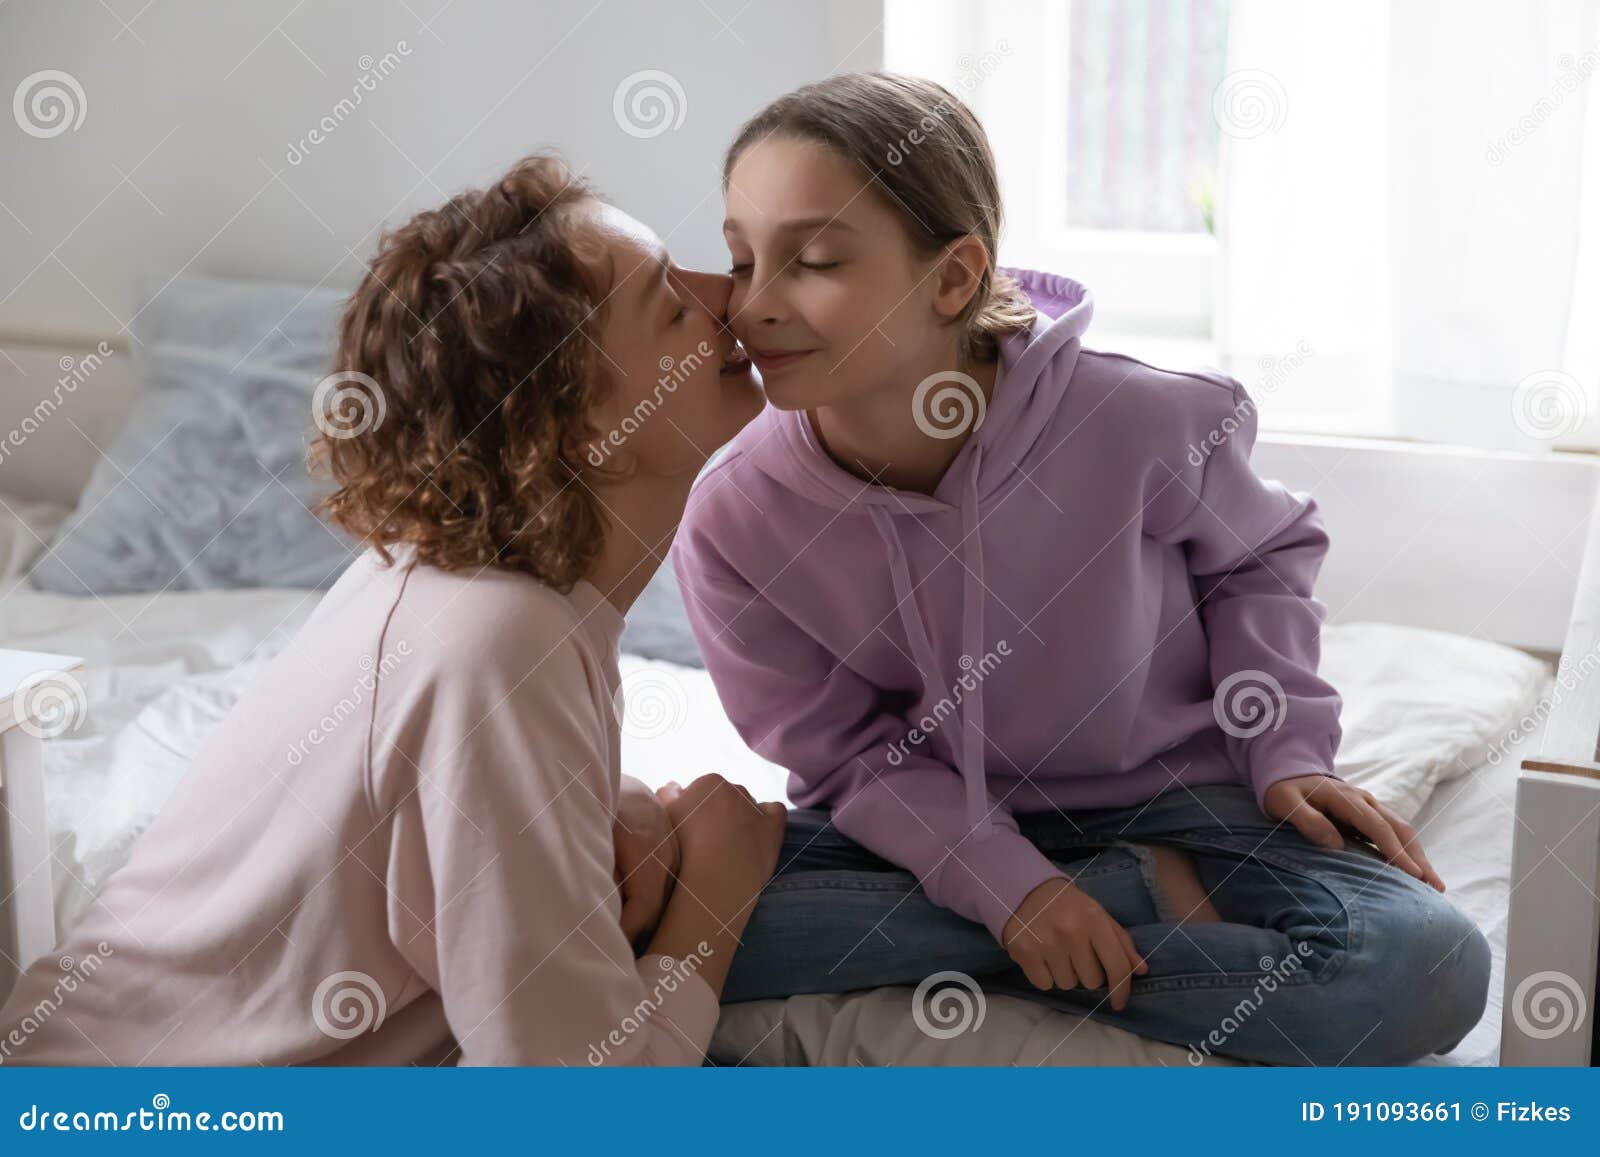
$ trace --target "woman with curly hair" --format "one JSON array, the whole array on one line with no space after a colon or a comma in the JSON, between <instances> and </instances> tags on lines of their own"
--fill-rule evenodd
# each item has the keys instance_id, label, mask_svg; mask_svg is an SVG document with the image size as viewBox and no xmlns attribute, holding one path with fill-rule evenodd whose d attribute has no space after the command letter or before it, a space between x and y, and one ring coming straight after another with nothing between
<instances>
[{"instance_id":1,"label":"woman with curly hair","mask_svg":"<svg viewBox=\"0 0 1600 1157\"><path fill-rule=\"evenodd\" d=\"M488 189L465 193L388 234L342 316L331 409L319 417L312 464L332 477L328 516L368 545L205 745L179 789L57 953L28 969L0 1016L0 1061L48 1064L698 1064L710 1039L723 983L753 902L775 867L785 813L714 775L655 794L619 774L617 645L625 612L660 563L705 458L759 412L762 394L724 322L730 279L676 268L650 231L601 201L553 157L528 157ZM55 958L99 959L95 974L62 996Z\"/></svg>"}]
</instances>

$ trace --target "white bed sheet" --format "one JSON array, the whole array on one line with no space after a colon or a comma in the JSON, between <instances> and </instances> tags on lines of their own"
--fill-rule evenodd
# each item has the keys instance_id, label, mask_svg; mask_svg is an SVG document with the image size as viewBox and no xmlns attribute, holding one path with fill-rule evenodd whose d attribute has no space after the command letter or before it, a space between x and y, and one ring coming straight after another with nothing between
<instances>
[{"instance_id":1,"label":"white bed sheet","mask_svg":"<svg viewBox=\"0 0 1600 1157\"><path fill-rule=\"evenodd\" d=\"M316 592L273 590L190 592L80 599L36 593L12 581L0 585L0 646L77 654L86 658L89 713L80 729L47 745L47 796L53 845L58 930L70 927L177 784L201 738L224 716L260 665L288 643L319 600ZM718 1063L1115 1065L1188 1063L1185 1051L1015 998L989 997L982 1030L939 1041L920 1031L911 1016L911 989L886 988L834 996L810 996L729 1006L712 1049ZM1496 1061L1516 761L1539 747L1537 731L1523 739L1496 765L1457 768L1417 817L1430 855L1451 888L1450 897L1483 928L1495 950L1489 1009L1479 1027L1454 1053L1428 1063L1482 1066ZM784 799L784 774L746 749L721 711L706 673L625 657L624 770L652 784L715 770L746 784L762 799ZM1363 704L1367 693L1358 683L1340 685L1351 705Z\"/></svg>"}]
</instances>

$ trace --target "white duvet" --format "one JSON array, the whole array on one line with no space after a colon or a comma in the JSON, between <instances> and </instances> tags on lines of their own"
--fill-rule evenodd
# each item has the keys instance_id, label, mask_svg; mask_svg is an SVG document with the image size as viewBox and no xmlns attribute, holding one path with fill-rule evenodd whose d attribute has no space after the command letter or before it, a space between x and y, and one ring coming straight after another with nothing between
<instances>
[{"instance_id":1,"label":"white duvet","mask_svg":"<svg viewBox=\"0 0 1600 1157\"><path fill-rule=\"evenodd\" d=\"M79 730L46 744L48 825L52 833L58 933L70 927L184 774L189 758L260 668L299 629L320 596L315 592L272 590L135 595L96 600L39 594L10 578L0 583L0 647L78 654L86 660L89 713ZM1430 856L1451 888L1450 898L1479 923L1496 949L1490 1011L1473 1035L1440 1064L1493 1064L1496 1058L1515 761L1537 747L1537 732L1509 745L1506 737L1549 687L1547 667L1510 648L1435 632L1371 623L1326 628L1322 671L1346 698L1339 770L1417 821ZM1187 1064L1185 1051L1012 997L988 997L980 1029L941 1040L922 1032L912 1014L912 989L887 988L835 996L807 996L728 1007L712 1050L718 1063L805 1064ZM624 656L624 771L652 784L718 770L766 799L784 799L783 772L748 752L727 721L705 672ZM7 570L4 537L0 534L0 575Z\"/></svg>"}]
</instances>

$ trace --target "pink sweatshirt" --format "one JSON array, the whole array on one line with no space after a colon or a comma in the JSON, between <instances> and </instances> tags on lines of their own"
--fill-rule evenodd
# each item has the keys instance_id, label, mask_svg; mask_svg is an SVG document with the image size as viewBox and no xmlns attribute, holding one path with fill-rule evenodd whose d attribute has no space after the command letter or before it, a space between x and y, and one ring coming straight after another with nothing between
<instances>
[{"instance_id":1,"label":"pink sweatshirt","mask_svg":"<svg viewBox=\"0 0 1600 1157\"><path fill-rule=\"evenodd\" d=\"M0 1063L147 1065L345 1063L376 1064L699 1064L716 1022L718 1002L692 957L635 959L619 923L611 823L620 781L616 650L624 619L593 586L580 581L568 597L509 570L451 573L412 563L408 552L387 568L369 551L344 573L292 644L268 667L197 756L189 774L89 911L53 954L30 966L0 1013Z\"/></svg>"}]
</instances>

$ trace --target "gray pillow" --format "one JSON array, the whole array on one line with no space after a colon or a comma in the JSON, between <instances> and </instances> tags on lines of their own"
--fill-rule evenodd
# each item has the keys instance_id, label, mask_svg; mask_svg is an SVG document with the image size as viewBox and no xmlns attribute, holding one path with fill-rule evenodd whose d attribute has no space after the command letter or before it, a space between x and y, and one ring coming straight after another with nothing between
<instances>
[{"instance_id":1,"label":"gray pillow","mask_svg":"<svg viewBox=\"0 0 1600 1157\"><path fill-rule=\"evenodd\" d=\"M326 588L353 556L351 542L308 511L325 485L313 482L303 464L311 426L311 393L330 366L344 294L337 291L184 276L157 292L135 319L132 359L143 390L128 423L97 464L78 505L32 572L32 585L43 590L74 595L261 586Z\"/></svg>"},{"instance_id":2,"label":"gray pillow","mask_svg":"<svg viewBox=\"0 0 1600 1157\"><path fill-rule=\"evenodd\" d=\"M664 660L684 666L704 667L704 662L687 617L670 556L658 569L629 611L620 645L622 651L650 659Z\"/></svg>"}]
</instances>

